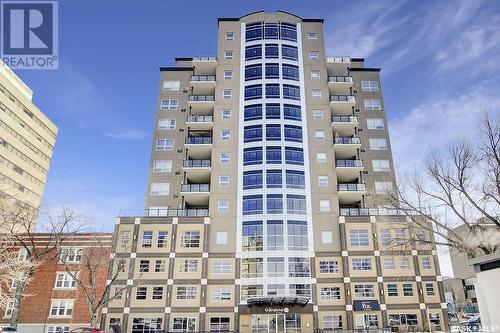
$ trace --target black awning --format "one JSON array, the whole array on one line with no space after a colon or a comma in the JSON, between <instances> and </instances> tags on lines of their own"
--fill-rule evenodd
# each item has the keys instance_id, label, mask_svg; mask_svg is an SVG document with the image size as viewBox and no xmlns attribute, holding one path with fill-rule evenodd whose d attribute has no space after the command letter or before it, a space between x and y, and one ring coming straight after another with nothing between
<instances>
[{"instance_id":1,"label":"black awning","mask_svg":"<svg viewBox=\"0 0 500 333\"><path fill-rule=\"evenodd\" d=\"M254 306L259 306L280 305L300 305L305 306L309 302L309 298L303 297L252 297L247 300L247 304L249 307Z\"/></svg>"}]
</instances>

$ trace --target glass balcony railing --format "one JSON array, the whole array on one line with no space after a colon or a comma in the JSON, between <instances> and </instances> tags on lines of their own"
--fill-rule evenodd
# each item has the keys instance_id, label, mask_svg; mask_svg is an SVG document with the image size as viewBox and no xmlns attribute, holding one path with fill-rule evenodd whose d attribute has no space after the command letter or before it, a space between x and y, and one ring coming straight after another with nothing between
<instances>
[{"instance_id":1,"label":"glass balcony railing","mask_svg":"<svg viewBox=\"0 0 500 333\"><path fill-rule=\"evenodd\" d=\"M414 215L418 215L417 213L412 211L395 209L379 208L340 208L340 215L343 216L397 216Z\"/></svg>"},{"instance_id":2,"label":"glass balcony railing","mask_svg":"<svg viewBox=\"0 0 500 333\"><path fill-rule=\"evenodd\" d=\"M330 101L333 102L355 102L355 97L351 95L333 95L331 96L330 97Z\"/></svg>"},{"instance_id":3,"label":"glass balcony railing","mask_svg":"<svg viewBox=\"0 0 500 333\"><path fill-rule=\"evenodd\" d=\"M181 187L181 192L209 192L209 184L182 184Z\"/></svg>"},{"instance_id":4,"label":"glass balcony railing","mask_svg":"<svg viewBox=\"0 0 500 333\"><path fill-rule=\"evenodd\" d=\"M204 217L209 216L209 212L208 208L194 209L177 209L161 208L156 209L128 209L120 210L119 217Z\"/></svg>"},{"instance_id":5,"label":"glass balcony railing","mask_svg":"<svg viewBox=\"0 0 500 333\"><path fill-rule=\"evenodd\" d=\"M366 187L364 183L345 183L343 184L338 184L338 191L354 191L352 192L359 191L366 191Z\"/></svg>"},{"instance_id":6,"label":"glass balcony railing","mask_svg":"<svg viewBox=\"0 0 500 333\"><path fill-rule=\"evenodd\" d=\"M358 122L358 117L356 116L349 116L345 115L343 116L332 116L332 122L350 123L354 123Z\"/></svg>"},{"instance_id":7,"label":"glass balcony railing","mask_svg":"<svg viewBox=\"0 0 500 333\"><path fill-rule=\"evenodd\" d=\"M215 96L213 95L190 95L189 97L189 101L198 102L211 102L215 100Z\"/></svg>"},{"instance_id":8,"label":"glass balcony railing","mask_svg":"<svg viewBox=\"0 0 500 333\"><path fill-rule=\"evenodd\" d=\"M187 122L213 122L213 116L209 115L204 116L200 115L201 116L195 115L191 115L187 116Z\"/></svg>"},{"instance_id":9,"label":"glass balcony railing","mask_svg":"<svg viewBox=\"0 0 500 333\"><path fill-rule=\"evenodd\" d=\"M199 137L186 137L185 140L185 144L212 144L212 137L209 137L201 136Z\"/></svg>"},{"instance_id":10,"label":"glass balcony railing","mask_svg":"<svg viewBox=\"0 0 500 333\"><path fill-rule=\"evenodd\" d=\"M183 167L195 167L193 168L200 167L211 167L211 160L184 160L183 163Z\"/></svg>"},{"instance_id":11,"label":"glass balcony railing","mask_svg":"<svg viewBox=\"0 0 500 333\"><path fill-rule=\"evenodd\" d=\"M358 137L336 137L334 140L334 144L361 144L360 138Z\"/></svg>"},{"instance_id":12,"label":"glass balcony railing","mask_svg":"<svg viewBox=\"0 0 500 333\"><path fill-rule=\"evenodd\" d=\"M336 160L336 167L363 167L363 163L362 160Z\"/></svg>"},{"instance_id":13,"label":"glass balcony railing","mask_svg":"<svg viewBox=\"0 0 500 333\"><path fill-rule=\"evenodd\" d=\"M214 75L192 75L190 79L190 81L203 82L207 82L216 81L216 76Z\"/></svg>"},{"instance_id":14,"label":"glass balcony railing","mask_svg":"<svg viewBox=\"0 0 500 333\"><path fill-rule=\"evenodd\" d=\"M329 76L328 78L328 82L334 82L347 83L351 83L353 82L353 78L349 76Z\"/></svg>"}]
</instances>

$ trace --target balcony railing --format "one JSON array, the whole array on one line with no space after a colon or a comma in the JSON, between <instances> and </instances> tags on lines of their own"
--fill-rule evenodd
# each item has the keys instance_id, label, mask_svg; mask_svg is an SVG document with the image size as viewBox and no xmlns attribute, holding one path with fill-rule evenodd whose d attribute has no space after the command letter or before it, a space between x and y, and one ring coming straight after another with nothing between
<instances>
[{"instance_id":1,"label":"balcony railing","mask_svg":"<svg viewBox=\"0 0 500 333\"><path fill-rule=\"evenodd\" d=\"M215 75L192 75L190 79L190 81L203 82L209 82L217 80Z\"/></svg>"},{"instance_id":2,"label":"balcony railing","mask_svg":"<svg viewBox=\"0 0 500 333\"><path fill-rule=\"evenodd\" d=\"M209 184L181 184L181 192L209 192Z\"/></svg>"},{"instance_id":3,"label":"balcony railing","mask_svg":"<svg viewBox=\"0 0 500 333\"><path fill-rule=\"evenodd\" d=\"M212 144L212 137L209 137L201 136L199 137L186 137L185 140L185 144Z\"/></svg>"},{"instance_id":4,"label":"balcony railing","mask_svg":"<svg viewBox=\"0 0 500 333\"><path fill-rule=\"evenodd\" d=\"M216 57L208 56L204 57L192 57L193 61L215 61L216 59Z\"/></svg>"},{"instance_id":5,"label":"balcony railing","mask_svg":"<svg viewBox=\"0 0 500 333\"><path fill-rule=\"evenodd\" d=\"M213 95L190 95L189 97L189 101L200 102L211 102L215 100L215 96Z\"/></svg>"},{"instance_id":6,"label":"balcony railing","mask_svg":"<svg viewBox=\"0 0 500 333\"><path fill-rule=\"evenodd\" d=\"M353 82L353 78L349 76L329 76L328 78L328 82L338 82L342 83L346 82L347 83L351 83Z\"/></svg>"},{"instance_id":7,"label":"balcony railing","mask_svg":"<svg viewBox=\"0 0 500 333\"><path fill-rule=\"evenodd\" d=\"M363 161L361 160L336 160L336 167L363 167Z\"/></svg>"},{"instance_id":8,"label":"balcony railing","mask_svg":"<svg viewBox=\"0 0 500 333\"><path fill-rule=\"evenodd\" d=\"M350 57L327 57L327 62L340 63L347 63L351 62L351 61Z\"/></svg>"},{"instance_id":9,"label":"balcony railing","mask_svg":"<svg viewBox=\"0 0 500 333\"><path fill-rule=\"evenodd\" d=\"M354 123L358 122L358 117L356 116L349 116L343 115L345 116L332 116L332 122L350 123Z\"/></svg>"},{"instance_id":10,"label":"balcony railing","mask_svg":"<svg viewBox=\"0 0 500 333\"><path fill-rule=\"evenodd\" d=\"M183 163L183 167L190 167L188 168L195 167L193 168L200 167L211 167L211 160L184 160Z\"/></svg>"},{"instance_id":11,"label":"balcony railing","mask_svg":"<svg viewBox=\"0 0 500 333\"><path fill-rule=\"evenodd\" d=\"M360 138L358 137L336 137L334 141L334 144L361 144Z\"/></svg>"},{"instance_id":12,"label":"balcony railing","mask_svg":"<svg viewBox=\"0 0 500 333\"><path fill-rule=\"evenodd\" d=\"M414 215L418 215L416 212L409 210L392 209L380 208L340 208L340 215L343 216L397 216Z\"/></svg>"},{"instance_id":13,"label":"balcony railing","mask_svg":"<svg viewBox=\"0 0 500 333\"><path fill-rule=\"evenodd\" d=\"M333 102L355 102L355 97L351 95L333 95L331 96L330 97L330 101Z\"/></svg>"},{"instance_id":14,"label":"balcony railing","mask_svg":"<svg viewBox=\"0 0 500 333\"><path fill-rule=\"evenodd\" d=\"M203 116L194 115L190 115L188 116L187 117L187 122L212 122L213 120L213 116L209 115Z\"/></svg>"},{"instance_id":15,"label":"balcony railing","mask_svg":"<svg viewBox=\"0 0 500 333\"><path fill-rule=\"evenodd\" d=\"M343 184L338 184L338 191L365 191L366 189L366 187L364 183L345 183Z\"/></svg>"},{"instance_id":16,"label":"balcony railing","mask_svg":"<svg viewBox=\"0 0 500 333\"><path fill-rule=\"evenodd\" d=\"M124 209L119 211L119 217L204 217L209 216L209 209L172 209L166 208L164 209Z\"/></svg>"}]
</instances>

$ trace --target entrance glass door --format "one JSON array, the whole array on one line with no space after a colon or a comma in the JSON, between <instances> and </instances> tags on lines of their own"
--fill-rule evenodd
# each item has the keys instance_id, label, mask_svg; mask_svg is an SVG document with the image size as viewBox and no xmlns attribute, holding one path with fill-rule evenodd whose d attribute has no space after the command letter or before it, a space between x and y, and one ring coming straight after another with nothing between
<instances>
[{"instance_id":1,"label":"entrance glass door","mask_svg":"<svg viewBox=\"0 0 500 333\"><path fill-rule=\"evenodd\" d=\"M254 314L251 318L252 333L297 333L301 332L301 318L299 314Z\"/></svg>"}]
</instances>

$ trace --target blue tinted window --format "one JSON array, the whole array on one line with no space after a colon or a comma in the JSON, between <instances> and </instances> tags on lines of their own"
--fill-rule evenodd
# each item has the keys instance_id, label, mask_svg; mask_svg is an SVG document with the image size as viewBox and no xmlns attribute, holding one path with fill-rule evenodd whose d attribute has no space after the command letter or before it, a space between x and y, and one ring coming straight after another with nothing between
<instances>
[{"instance_id":1,"label":"blue tinted window","mask_svg":"<svg viewBox=\"0 0 500 333\"><path fill-rule=\"evenodd\" d=\"M297 41L297 32L296 25L292 24L285 23L281 23L280 35L281 39L286 40Z\"/></svg>"},{"instance_id":2,"label":"blue tinted window","mask_svg":"<svg viewBox=\"0 0 500 333\"><path fill-rule=\"evenodd\" d=\"M279 194L268 194L266 197L266 209L267 214L282 214L283 212L283 195Z\"/></svg>"},{"instance_id":3,"label":"blue tinted window","mask_svg":"<svg viewBox=\"0 0 500 333\"><path fill-rule=\"evenodd\" d=\"M246 221L242 223L242 245L243 251L263 251L263 225L262 221ZM245 215L250 215L249 213Z\"/></svg>"},{"instance_id":4,"label":"blue tinted window","mask_svg":"<svg viewBox=\"0 0 500 333\"><path fill-rule=\"evenodd\" d=\"M283 79L288 79L292 80L299 81L299 70L298 66L283 64L282 67L282 73ZM266 77L267 75L267 70L266 72Z\"/></svg>"},{"instance_id":5,"label":"blue tinted window","mask_svg":"<svg viewBox=\"0 0 500 333\"><path fill-rule=\"evenodd\" d=\"M266 163L269 164L281 164L281 147L277 146L279 147L270 146L272 147L266 147Z\"/></svg>"},{"instance_id":6,"label":"blue tinted window","mask_svg":"<svg viewBox=\"0 0 500 333\"><path fill-rule=\"evenodd\" d=\"M280 89L279 84L266 84L266 98L279 98L280 96Z\"/></svg>"},{"instance_id":7,"label":"blue tinted window","mask_svg":"<svg viewBox=\"0 0 500 333\"><path fill-rule=\"evenodd\" d=\"M246 25L246 32L245 37L246 35L246 41L250 41L263 39L262 38L262 24L260 23L255 23L251 24Z\"/></svg>"},{"instance_id":8,"label":"blue tinted window","mask_svg":"<svg viewBox=\"0 0 500 333\"><path fill-rule=\"evenodd\" d=\"M298 51L297 47L288 45L282 45L282 58L285 59L294 60L298 60Z\"/></svg>"},{"instance_id":9,"label":"blue tinted window","mask_svg":"<svg viewBox=\"0 0 500 333\"><path fill-rule=\"evenodd\" d=\"M274 23L266 23L264 28L265 38L266 39L278 39L279 37L278 28L278 24Z\"/></svg>"},{"instance_id":10,"label":"blue tinted window","mask_svg":"<svg viewBox=\"0 0 500 333\"><path fill-rule=\"evenodd\" d=\"M258 46L249 46L245 48L245 60L261 59L262 57L262 49L261 45L256 45Z\"/></svg>"},{"instance_id":11,"label":"blue tinted window","mask_svg":"<svg viewBox=\"0 0 500 333\"><path fill-rule=\"evenodd\" d=\"M265 47L265 58L270 59L278 58L279 56L278 49L278 45L276 44L266 44Z\"/></svg>"},{"instance_id":12,"label":"blue tinted window","mask_svg":"<svg viewBox=\"0 0 500 333\"><path fill-rule=\"evenodd\" d=\"M259 63L259 65L254 65L246 66L245 69L245 81L260 79L262 79L262 67Z\"/></svg>"},{"instance_id":13,"label":"blue tinted window","mask_svg":"<svg viewBox=\"0 0 500 333\"><path fill-rule=\"evenodd\" d=\"M284 118L286 119L297 120L301 120L301 109L299 105L284 104Z\"/></svg>"},{"instance_id":14,"label":"blue tinted window","mask_svg":"<svg viewBox=\"0 0 500 333\"><path fill-rule=\"evenodd\" d=\"M266 119L279 119L280 117L280 104L277 104L269 103L265 105L266 109Z\"/></svg>"},{"instance_id":15,"label":"blue tinted window","mask_svg":"<svg viewBox=\"0 0 500 333\"><path fill-rule=\"evenodd\" d=\"M245 126L244 129L244 142L262 141L262 125L255 125L251 126Z\"/></svg>"},{"instance_id":16,"label":"blue tinted window","mask_svg":"<svg viewBox=\"0 0 500 333\"><path fill-rule=\"evenodd\" d=\"M289 147L285 147L285 161L287 164L302 165L304 164L303 148Z\"/></svg>"},{"instance_id":17,"label":"blue tinted window","mask_svg":"<svg viewBox=\"0 0 500 333\"><path fill-rule=\"evenodd\" d=\"M263 156L262 147L255 147L251 148L244 148L244 165L249 165L262 164L262 160Z\"/></svg>"},{"instance_id":18,"label":"blue tinted window","mask_svg":"<svg viewBox=\"0 0 500 333\"><path fill-rule=\"evenodd\" d=\"M307 213L306 206L306 201L305 196L301 195L287 195L287 213L290 214L299 214L304 215Z\"/></svg>"},{"instance_id":19,"label":"blue tinted window","mask_svg":"<svg viewBox=\"0 0 500 333\"><path fill-rule=\"evenodd\" d=\"M244 118L245 120L249 120L262 119L262 105L258 104L253 104L255 105L248 105L244 107Z\"/></svg>"},{"instance_id":20,"label":"blue tinted window","mask_svg":"<svg viewBox=\"0 0 500 333\"><path fill-rule=\"evenodd\" d=\"M262 98L262 85L253 85L245 87L245 100L259 99Z\"/></svg>"},{"instance_id":21,"label":"blue tinted window","mask_svg":"<svg viewBox=\"0 0 500 333\"><path fill-rule=\"evenodd\" d=\"M302 142L302 128L299 126L289 125L285 125L284 127L285 141L300 142ZM267 134L267 127L266 129L266 136Z\"/></svg>"},{"instance_id":22,"label":"blue tinted window","mask_svg":"<svg viewBox=\"0 0 500 333\"><path fill-rule=\"evenodd\" d=\"M244 190L255 189L259 189L263 187L263 174L262 170L257 170L253 171L244 171L243 176L243 188Z\"/></svg>"},{"instance_id":23,"label":"blue tinted window","mask_svg":"<svg viewBox=\"0 0 500 333\"><path fill-rule=\"evenodd\" d=\"M266 173L266 187L269 188L281 188L282 186L282 171L280 170L267 170Z\"/></svg>"},{"instance_id":24,"label":"blue tinted window","mask_svg":"<svg viewBox=\"0 0 500 333\"><path fill-rule=\"evenodd\" d=\"M283 84L283 98L288 99L296 100L300 100L300 88L297 86L289 85L285 84L284 86Z\"/></svg>"},{"instance_id":25,"label":"blue tinted window","mask_svg":"<svg viewBox=\"0 0 500 333\"><path fill-rule=\"evenodd\" d=\"M262 214L263 212L263 196L261 195L249 195L247 196L243 196L243 215L247 215Z\"/></svg>"},{"instance_id":26,"label":"blue tinted window","mask_svg":"<svg viewBox=\"0 0 500 333\"><path fill-rule=\"evenodd\" d=\"M305 178L304 171L290 170L286 170L286 186L287 188L298 189L305 189Z\"/></svg>"},{"instance_id":27,"label":"blue tinted window","mask_svg":"<svg viewBox=\"0 0 500 333\"><path fill-rule=\"evenodd\" d=\"M279 65L277 64L266 64L265 71L265 75L266 79L278 79L279 77Z\"/></svg>"},{"instance_id":28,"label":"blue tinted window","mask_svg":"<svg viewBox=\"0 0 500 333\"><path fill-rule=\"evenodd\" d=\"M266 140L269 141L277 141L281 140L281 128L279 124L270 124L266 125Z\"/></svg>"}]
</instances>

